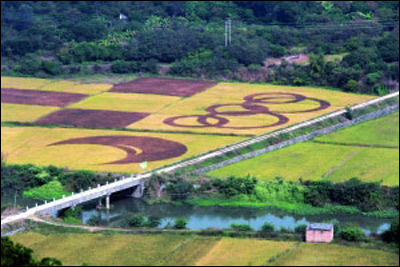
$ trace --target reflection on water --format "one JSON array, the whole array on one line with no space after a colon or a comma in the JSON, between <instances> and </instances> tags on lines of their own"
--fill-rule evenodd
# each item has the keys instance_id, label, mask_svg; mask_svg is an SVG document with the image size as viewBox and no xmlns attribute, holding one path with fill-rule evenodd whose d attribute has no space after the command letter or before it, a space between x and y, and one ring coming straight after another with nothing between
<instances>
[{"instance_id":1,"label":"reflection on water","mask_svg":"<svg viewBox=\"0 0 400 267\"><path fill-rule=\"evenodd\" d=\"M210 228L228 229L231 224L247 224L256 230L260 230L263 224L267 222L274 225L276 229L284 228L293 230L296 226L316 222L322 222L336 219L343 225L356 224L363 228L367 234L376 233L381 233L389 229L392 220L387 220L368 217L360 215L332 215L304 216L292 215L282 211L271 209L259 209L228 207L202 207L187 205L159 204L153 205L149 205L142 201L130 198L124 198L120 199L113 199L112 202L113 207L109 212L105 211L98 212L95 208L96 203L91 203L85 206L82 218L86 224L91 216L101 216L102 221L102 225L116 226L120 226L122 222L122 216L128 214L139 214L148 217L153 217L161 219L161 228L165 227L168 223L174 224L176 218L181 217L188 219L188 228L194 230L200 230Z\"/></svg>"}]
</instances>

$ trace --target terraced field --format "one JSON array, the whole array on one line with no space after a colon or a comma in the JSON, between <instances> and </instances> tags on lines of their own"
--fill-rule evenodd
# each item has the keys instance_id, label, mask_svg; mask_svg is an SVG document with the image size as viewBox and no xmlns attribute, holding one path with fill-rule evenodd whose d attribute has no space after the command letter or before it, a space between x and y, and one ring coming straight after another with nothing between
<instances>
[{"instance_id":1,"label":"terraced field","mask_svg":"<svg viewBox=\"0 0 400 267\"><path fill-rule=\"evenodd\" d=\"M232 175L239 176L252 175L263 180L271 180L278 176L283 177L288 180L296 181L300 178L307 180L314 180L327 179L337 182L357 177L366 181L382 181L386 185L399 185L399 112L391 115L355 126L318 138L313 141L299 144L260 156L210 172L212 176L224 177Z\"/></svg>"},{"instance_id":2,"label":"terraced field","mask_svg":"<svg viewBox=\"0 0 400 267\"><path fill-rule=\"evenodd\" d=\"M232 83L221 83L163 78L139 78L116 84L99 83L85 84L75 81L52 80L25 78L1 77L2 149L9 163L27 163L103 171L139 172L140 161L149 161L149 168L158 167L242 140L252 136L271 131L313 118L373 98L369 96L347 94L339 92L310 88ZM31 128L14 128L16 123L31 123Z\"/></svg>"},{"instance_id":3,"label":"terraced field","mask_svg":"<svg viewBox=\"0 0 400 267\"><path fill-rule=\"evenodd\" d=\"M38 258L49 257L55 257L61 260L65 266L73 266L85 264L93 266L208 266L263 266L267 265L282 266L398 266L399 262L398 255L376 250L368 250L345 246L321 244L303 244L299 246L292 242L283 242L243 239L200 237L192 237L161 235L154 236L116 235L95 235L91 234L79 235L44 235L32 233L14 235L13 240L24 245L32 248L35 252L34 256Z\"/></svg>"}]
</instances>

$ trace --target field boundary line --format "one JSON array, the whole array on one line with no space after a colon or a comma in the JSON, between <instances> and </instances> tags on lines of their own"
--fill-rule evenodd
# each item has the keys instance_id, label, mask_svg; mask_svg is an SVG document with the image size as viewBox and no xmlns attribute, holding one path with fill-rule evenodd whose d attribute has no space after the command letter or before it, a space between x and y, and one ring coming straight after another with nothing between
<instances>
[{"instance_id":1,"label":"field boundary line","mask_svg":"<svg viewBox=\"0 0 400 267\"><path fill-rule=\"evenodd\" d=\"M194 240L195 238L197 238L192 236L188 238L180 243L179 246L178 246L168 253L168 255L163 258L159 263L160 264L156 264L156 266L165 266L164 264L177 252L180 250L187 244Z\"/></svg>"},{"instance_id":2,"label":"field boundary line","mask_svg":"<svg viewBox=\"0 0 400 267\"><path fill-rule=\"evenodd\" d=\"M366 144L350 143L327 141L312 140L313 143L320 144L333 145L342 146L357 147L368 148L387 149L393 149L398 150L400 147L398 146L385 145L373 144Z\"/></svg>"},{"instance_id":3,"label":"field boundary line","mask_svg":"<svg viewBox=\"0 0 400 267\"><path fill-rule=\"evenodd\" d=\"M303 242L297 242L292 246L284 251L279 253L276 255L268 259L266 263L261 266L271 266L279 259L293 251L297 250L298 248L302 243Z\"/></svg>"},{"instance_id":4,"label":"field boundary line","mask_svg":"<svg viewBox=\"0 0 400 267\"><path fill-rule=\"evenodd\" d=\"M323 178L327 178L334 172L341 167L347 162L358 154L362 149L363 148L359 147L347 155L341 162L336 165L331 167L327 172L322 175Z\"/></svg>"}]
</instances>

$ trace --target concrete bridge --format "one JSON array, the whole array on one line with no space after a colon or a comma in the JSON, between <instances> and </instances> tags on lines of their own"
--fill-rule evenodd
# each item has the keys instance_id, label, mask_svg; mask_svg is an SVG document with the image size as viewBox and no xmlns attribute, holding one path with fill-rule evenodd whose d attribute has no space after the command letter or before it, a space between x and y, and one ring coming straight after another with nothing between
<instances>
[{"instance_id":1,"label":"concrete bridge","mask_svg":"<svg viewBox=\"0 0 400 267\"><path fill-rule=\"evenodd\" d=\"M61 210L81 204L92 200L106 198L106 208L110 209L110 195L114 193L129 189L133 189L132 197L140 198L144 190L144 180L149 178L154 174L170 173L182 168L190 166L212 158L218 157L241 148L278 136L282 134L291 132L295 130L313 125L334 117L342 116L347 112L346 108L338 111L280 130L253 138L224 147L217 150L200 155L195 158L175 163L173 165L139 175L126 178L122 177L119 181L104 185L99 185L95 188L90 188L86 191L56 200L32 208L28 208L20 214L7 217L1 220L1 226L29 218L35 214L55 213ZM399 91L386 96L368 101L351 107L351 110L355 111L359 109L378 104L388 99L399 97Z\"/></svg>"},{"instance_id":2,"label":"concrete bridge","mask_svg":"<svg viewBox=\"0 0 400 267\"><path fill-rule=\"evenodd\" d=\"M129 189L133 189L132 197L141 198L144 190L144 179L149 178L152 174L146 174L135 177L134 176L126 178L124 177L119 180L109 184L103 185L99 185L95 188L91 188L78 194L74 193L71 195L58 200L54 200L51 202L46 202L42 205L37 205L31 209L27 207L26 211L17 215L11 216L1 220L1 226L28 218L35 214L53 214L59 211L67 208L74 207L78 205L92 200L106 198L106 208L110 210L110 198L111 194Z\"/></svg>"}]
</instances>

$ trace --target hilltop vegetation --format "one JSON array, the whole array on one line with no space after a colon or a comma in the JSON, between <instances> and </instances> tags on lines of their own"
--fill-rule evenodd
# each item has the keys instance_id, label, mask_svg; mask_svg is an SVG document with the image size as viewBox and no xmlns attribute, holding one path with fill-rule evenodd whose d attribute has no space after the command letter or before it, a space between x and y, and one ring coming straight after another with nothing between
<instances>
[{"instance_id":1,"label":"hilltop vegetation","mask_svg":"<svg viewBox=\"0 0 400 267\"><path fill-rule=\"evenodd\" d=\"M26 1L22 2L1 1L1 55L2 73L37 76L114 73L147 73L267 82L280 84L325 86L339 88L348 91L378 94L383 94L398 87L399 73L399 50L398 27L399 6L398 1L205 1L116 1L111 2L69 1ZM303 64L290 64L286 61L270 66L264 62L268 59L276 59L291 55L305 55ZM227 18L233 20L232 43L228 48L224 48L224 22ZM128 19L120 19L120 14L124 16Z\"/></svg>"}]
</instances>

